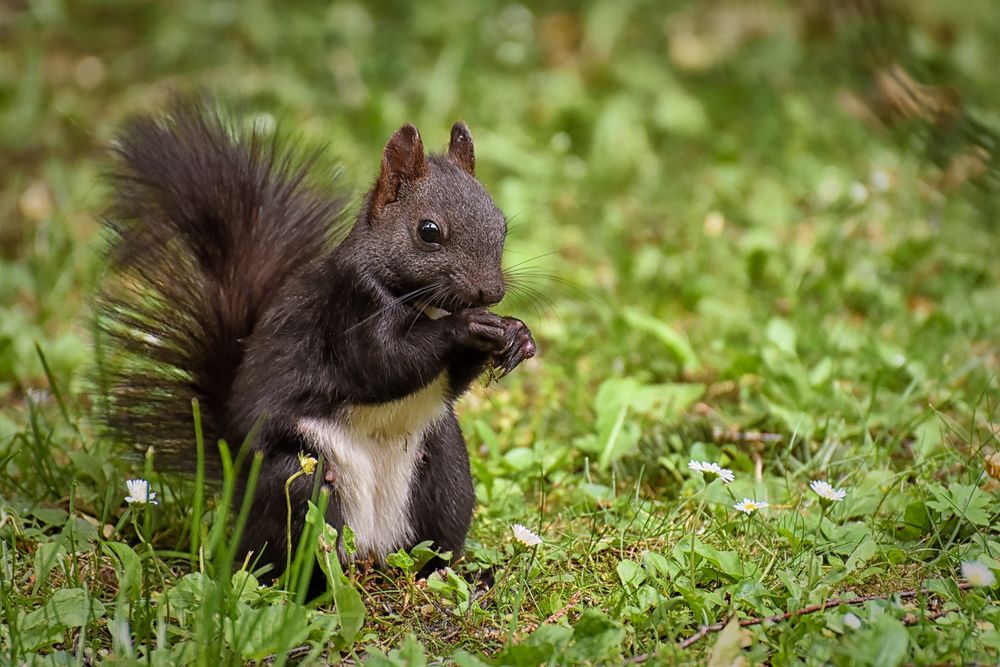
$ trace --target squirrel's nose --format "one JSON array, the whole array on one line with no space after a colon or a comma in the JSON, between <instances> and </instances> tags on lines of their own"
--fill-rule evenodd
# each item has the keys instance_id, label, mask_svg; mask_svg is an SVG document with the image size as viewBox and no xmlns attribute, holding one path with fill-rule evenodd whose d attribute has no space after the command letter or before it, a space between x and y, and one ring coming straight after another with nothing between
<instances>
[{"instance_id":1,"label":"squirrel's nose","mask_svg":"<svg viewBox=\"0 0 1000 667\"><path fill-rule=\"evenodd\" d=\"M503 284L488 286L478 288L478 302L484 306L491 306L500 302L503 298L505 294L505 290Z\"/></svg>"}]
</instances>

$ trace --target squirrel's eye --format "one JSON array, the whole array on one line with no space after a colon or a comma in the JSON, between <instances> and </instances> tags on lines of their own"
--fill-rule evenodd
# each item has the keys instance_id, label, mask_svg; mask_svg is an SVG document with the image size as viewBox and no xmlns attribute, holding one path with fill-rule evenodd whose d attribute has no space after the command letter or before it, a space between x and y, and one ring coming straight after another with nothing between
<instances>
[{"instance_id":1,"label":"squirrel's eye","mask_svg":"<svg viewBox=\"0 0 1000 667\"><path fill-rule=\"evenodd\" d=\"M428 220L421 220L417 229L420 239L425 242L431 244L439 244L441 241L441 231L439 227L435 222Z\"/></svg>"}]
</instances>

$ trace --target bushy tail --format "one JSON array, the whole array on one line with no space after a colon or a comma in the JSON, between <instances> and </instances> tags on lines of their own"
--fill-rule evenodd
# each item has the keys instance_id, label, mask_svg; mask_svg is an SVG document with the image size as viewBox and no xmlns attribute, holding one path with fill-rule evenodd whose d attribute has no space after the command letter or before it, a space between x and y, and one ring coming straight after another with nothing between
<instances>
[{"instance_id":1,"label":"bushy tail","mask_svg":"<svg viewBox=\"0 0 1000 667\"><path fill-rule=\"evenodd\" d=\"M193 470L196 461L191 399L199 399L210 473L218 470L211 457L217 439L226 435L226 406L244 351L244 343L282 284L299 268L323 253L342 210L342 200L327 187L314 187L308 177L317 155L304 159L254 130L238 132L234 121L203 100L176 100L162 116L134 118L127 123L116 144L117 170L112 177L114 205L105 223L111 239L108 251L108 272L97 300L98 335L103 352L99 379L105 390L102 420L112 436L142 450L154 446L158 470Z\"/></svg>"}]
</instances>

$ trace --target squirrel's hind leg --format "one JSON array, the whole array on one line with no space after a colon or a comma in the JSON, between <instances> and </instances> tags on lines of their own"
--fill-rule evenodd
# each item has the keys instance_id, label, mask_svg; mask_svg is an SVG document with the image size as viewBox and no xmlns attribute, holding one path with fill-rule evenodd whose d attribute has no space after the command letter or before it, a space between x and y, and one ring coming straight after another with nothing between
<instances>
[{"instance_id":1,"label":"squirrel's hind leg","mask_svg":"<svg viewBox=\"0 0 1000 667\"><path fill-rule=\"evenodd\" d=\"M304 523L309 500L313 498L317 483L315 476L319 472L319 468L311 475L298 475L288 487L288 499L286 500L286 482L303 469L298 453L309 451L300 435L291 433L268 423L258 437L258 449L263 452L264 460L250 503L249 518L240 539L236 562L237 566L249 556L249 562L260 567L271 564L271 568L265 575L266 581L275 580L284 573L288 556L288 535L292 540L292 557L294 558ZM326 521L339 529L344 524L337 494L332 493L327 508ZM243 501L246 492L241 488L234 501L236 512ZM313 579L319 571L319 579L324 578L316 565ZM287 523L290 505L291 524Z\"/></svg>"},{"instance_id":2,"label":"squirrel's hind leg","mask_svg":"<svg viewBox=\"0 0 1000 667\"><path fill-rule=\"evenodd\" d=\"M439 552L451 551L453 563L462 553L473 513L475 498L466 445L454 413L449 411L425 435L423 446L424 455L413 484L410 502L410 513L414 534L413 545L429 540L433 542L432 548ZM447 564L444 560L435 557L417 575L423 577Z\"/></svg>"}]
</instances>

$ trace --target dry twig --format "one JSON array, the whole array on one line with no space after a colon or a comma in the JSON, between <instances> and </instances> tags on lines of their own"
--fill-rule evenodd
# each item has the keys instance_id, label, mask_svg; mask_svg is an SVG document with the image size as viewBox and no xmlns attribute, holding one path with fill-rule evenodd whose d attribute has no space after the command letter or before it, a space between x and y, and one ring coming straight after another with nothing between
<instances>
[{"instance_id":1,"label":"dry twig","mask_svg":"<svg viewBox=\"0 0 1000 667\"><path fill-rule=\"evenodd\" d=\"M923 595L935 595L928 589L911 590L894 592L889 594L861 596L853 598L834 598L823 603L807 606L795 611L763 617L755 617L741 620L738 624L742 627L748 627L764 623L785 621L796 617L821 611L844 604L851 605L861 604L868 601L885 600L895 597L902 599L908 599ZM678 643L679 648L684 649L689 647L710 633L721 631L729 620L703 626L694 634ZM958 584L959 590L966 590L971 586L967 581ZM933 620L947 612L937 612L927 617ZM920 620L915 618L914 623Z\"/></svg>"},{"instance_id":2,"label":"dry twig","mask_svg":"<svg viewBox=\"0 0 1000 667\"><path fill-rule=\"evenodd\" d=\"M909 599L924 595L936 595L928 589L915 589L880 595L861 596L847 599L837 598L818 604L807 606L795 611L763 617L756 617L744 619L739 622L740 627L748 627L766 623L780 622L835 607L842 604L855 605L870 601L885 600L895 597L902 599ZM709 634L723 630L730 619L722 622L701 626L697 632L678 643L678 648L683 649L688 648ZM940 610L922 617L908 615L904 619L905 624L912 625L922 620L935 620L953 611L949 610ZM641 664L656 656L653 652L635 656L626 662L629 664ZM959 590L967 590L972 586L967 582L958 583Z\"/></svg>"}]
</instances>

